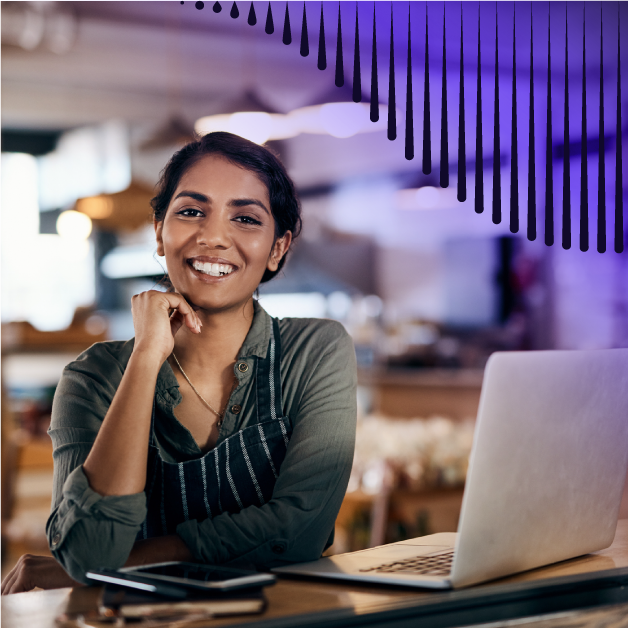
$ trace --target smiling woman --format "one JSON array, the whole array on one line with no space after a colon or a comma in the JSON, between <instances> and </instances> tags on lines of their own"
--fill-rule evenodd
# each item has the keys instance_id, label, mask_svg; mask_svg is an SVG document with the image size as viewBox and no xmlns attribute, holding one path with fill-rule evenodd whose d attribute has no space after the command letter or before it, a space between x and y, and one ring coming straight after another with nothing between
<instances>
[{"instance_id":1,"label":"smiling woman","mask_svg":"<svg viewBox=\"0 0 628 628\"><path fill-rule=\"evenodd\" d=\"M133 297L134 340L96 344L67 366L55 396L50 434L54 445L55 472L53 506L46 530L54 559L24 557L2 583L2 593L63 586L83 580L86 570L171 560L240 564L260 569L318 558L332 542L334 522L348 483L354 448L356 415L356 367L352 342L340 323L314 319L272 319L252 297L258 286L277 274L300 227L300 208L293 186L280 162L267 149L228 133L211 133L174 154L161 177L158 194L152 201L158 254L166 257L172 289L168 292L149 291Z\"/></svg>"}]
</instances>

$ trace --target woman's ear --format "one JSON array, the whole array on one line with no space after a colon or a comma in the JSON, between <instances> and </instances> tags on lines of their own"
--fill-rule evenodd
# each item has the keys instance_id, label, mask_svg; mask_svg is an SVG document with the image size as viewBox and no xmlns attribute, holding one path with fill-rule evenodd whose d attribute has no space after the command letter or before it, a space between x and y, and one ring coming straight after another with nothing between
<instances>
[{"instance_id":1,"label":"woman's ear","mask_svg":"<svg viewBox=\"0 0 628 628\"><path fill-rule=\"evenodd\" d=\"M267 269L272 272L276 271L282 258L283 258L289 250L292 239L292 232L287 230L284 235L276 240L271 251L267 264Z\"/></svg>"},{"instance_id":2,"label":"woman's ear","mask_svg":"<svg viewBox=\"0 0 628 628\"><path fill-rule=\"evenodd\" d=\"M156 238L157 248L157 256L164 256L165 254L164 250L162 234L163 228L163 220L161 221L154 220L154 225Z\"/></svg>"}]
</instances>

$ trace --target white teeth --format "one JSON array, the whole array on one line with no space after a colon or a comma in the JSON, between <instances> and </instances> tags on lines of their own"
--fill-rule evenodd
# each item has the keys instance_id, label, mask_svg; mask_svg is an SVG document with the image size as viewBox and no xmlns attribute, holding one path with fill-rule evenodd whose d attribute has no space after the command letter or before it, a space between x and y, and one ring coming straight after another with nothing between
<instances>
[{"instance_id":1,"label":"white teeth","mask_svg":"<svg viewBox=\"0 0 628 628\"><path fill-rule=\"evenodd\" d=\"M234 267L227 264L205 263L198 261L193 261L193 268L200 272L211 276L218 277L227 275L234 271Z\"/></svg>"}]
</instances>

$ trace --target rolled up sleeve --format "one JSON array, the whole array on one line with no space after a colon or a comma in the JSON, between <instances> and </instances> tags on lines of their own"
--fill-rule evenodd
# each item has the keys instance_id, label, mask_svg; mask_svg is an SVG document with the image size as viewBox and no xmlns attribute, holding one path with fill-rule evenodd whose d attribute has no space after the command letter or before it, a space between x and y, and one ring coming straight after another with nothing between
<instances>
[{"instance_id":1,"label":"rolled up sleeve","mask_svg":"<svg viewBox=\"0 0 628 628\"><path fill-rule=\"evenodd\" d=\"M124 564L131 550L137 534L146 515L146 502L144 493L119 496L103 496L91 489L81 465L70 473L63 486L61 501L48 520L46 530L49 545L53 555L73 578L79 581L85 581L84 577L85 571L94 568L119 568Z\"/></svg>"},{"instance_id":2,"label":"rolled up sleeve","mask_svg":"<svg viewBox=\"0 0 628 628\"><path fill-rule=\"evenodd\" d=\"M339 324L327 322L326 334L318 340L316 352L320 356L304 370L301 376L303 392L300 396L296 415L290 418L293 425L293 433L270 501L261 507L251 506L235 514L225 513L203 521L187 521L177 526L177 531L198 562L213 563L241 562L264 568L319 558L333 530L336 517L344 497L351 469L355 444L357 379L355 353L351 339Z\"/></svg>"}]
</instances>

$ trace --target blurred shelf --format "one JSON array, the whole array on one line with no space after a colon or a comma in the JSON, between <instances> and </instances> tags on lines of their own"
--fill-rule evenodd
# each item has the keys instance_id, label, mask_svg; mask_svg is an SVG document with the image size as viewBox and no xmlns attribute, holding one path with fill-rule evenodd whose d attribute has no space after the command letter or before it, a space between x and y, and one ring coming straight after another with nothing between
<instances>
[{"instance_id":1,"label":"blurred shelf","mask_svg":"<svg viewBox=\"0 0 628 628\"><path fill-rule=\"evenodd\" d=\"M373 412L392 417L421 417L442 416L458 420L476 417L479 404L483 375L483 369L371 369L358 371L358 381L360 385L370 388L373 393Z\"/></svg>"}]
</instances>

